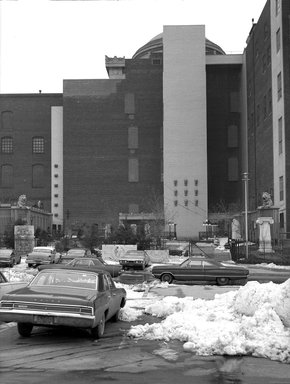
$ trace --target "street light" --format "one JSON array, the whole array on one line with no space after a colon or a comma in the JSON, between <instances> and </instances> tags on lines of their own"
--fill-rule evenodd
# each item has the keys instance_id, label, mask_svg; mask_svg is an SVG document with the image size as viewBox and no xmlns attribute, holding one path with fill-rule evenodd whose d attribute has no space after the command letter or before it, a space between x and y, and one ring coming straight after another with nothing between
<instances>
[{"instance_id":1,"label":"street light","mask_svg":"<svg viewBox=\"0 0 290 384\"><path fill-rule=\"evenodd\" d=\"M245 208L245 233L246 251L246 259L248 259L248 181L249 181L247 172L243 173L243 179L242 179L244 182L244 190Z\"/></svg>"}]
</instances>

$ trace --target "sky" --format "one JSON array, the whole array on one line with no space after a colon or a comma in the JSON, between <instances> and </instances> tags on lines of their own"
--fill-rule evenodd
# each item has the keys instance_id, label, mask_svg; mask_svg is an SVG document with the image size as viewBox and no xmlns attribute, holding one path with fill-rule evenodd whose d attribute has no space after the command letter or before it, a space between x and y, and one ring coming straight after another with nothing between
<instances>
[{"instance_id":1,"label":"sky","mask_svg":"<svg viewBox=\"0 0 290 384\"><path fill-rule=\"evenodd\" d=\"M240 53L244 50L253 19L257 21L267 0L117 0L57 0L0 0L0 93L36 93L40 90L44 93L63 93L63 79L108 79L105 67L105 55L129 58L142 46L162 31L164 25L205 25L206 37L221 46L226 53Z\"/></svg>"},{"instance_id":2,"label":"sky","mask_svg":"<svg viewBox=\"0 0 290 384\"><path fill-rule=\"evenodd\" d=\"M128 336L140 339L159 340L165 342L155 353L170 361L178 359L178 354L168 346L171 340L180 340L183 344L183 350L200 356L223 355L239 356L243 355L261 357L290 364L290 279L281 284L276 284L271 282L261 284L255 281L251 281L239 288L235 286L228 286L225 293L215 294L213 299L194 299L190 296L182 298L174 296L157 296L149 289L159 287L166 290L169 285L158 280L146 283L131 285L116 283L117 287L124 287L127 293L127 301L125 307L120 310L120 320L130 322L136 321L145 313L162 320L148 324L131 326ZM32 268L27 268L23 258L21 264L2 270L9 281L29 281L38 271ZM211 289L211 286L204 286L204 289Z\"/></svg>"}]
</instances>

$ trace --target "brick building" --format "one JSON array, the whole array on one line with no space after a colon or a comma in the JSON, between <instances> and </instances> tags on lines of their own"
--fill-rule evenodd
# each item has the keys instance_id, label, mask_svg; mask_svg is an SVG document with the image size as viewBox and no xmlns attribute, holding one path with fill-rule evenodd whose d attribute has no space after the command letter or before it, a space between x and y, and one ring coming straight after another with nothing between
<instances>
[{"instance_id":1,"label":"brick building","mask_svg":"<svg viewBox=\"0 0 290 384\"><path fill-rule=\"evenodd\" d=\"M173 225L179 238L197 238L204 222L223 208L228 212L240 211L244 201L242 179L242 172L250 173L249 200L251 209L257 208L262 191L273 193L275 205L279 204L281 225L287 228L287 201L288 135L289 71L284 70L289 62L289 35L283 32L288 28L289 5L286 1L268 0L258 22L253 24L244 54L228 55L216 44L206 39L204 26L164 26L162 33L137 50L131 59L106 57L105 62L109 79L63 80L63 94L0 95L1 181L0 202L7 203L26 193L28 200L42 200L45 208L53 213L53 228L70 233L87 224L102 233L125 218L134 224L144 218L152 220L158 215L164 216L166 230Z\"/></svg>"}]
</instances>

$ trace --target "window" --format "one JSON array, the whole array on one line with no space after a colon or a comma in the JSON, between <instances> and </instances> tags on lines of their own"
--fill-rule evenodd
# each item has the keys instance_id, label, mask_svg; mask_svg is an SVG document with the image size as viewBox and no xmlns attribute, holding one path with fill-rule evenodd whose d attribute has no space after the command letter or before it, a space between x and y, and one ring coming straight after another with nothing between
<instances>
[{"instance_id":1,"label":"window","mask_svg":"<svg viewBox=\"0 0 290 384\"><path fill-rule=\"evenodd\" d=\"M280 218L279 222L280 224L280 229L284 229L285 225L284 224L284 213L282 213L284 212L280 213L280 216L279 214Z\"/></svg>"},{"instance_id":2,"label":"window","mask_svg":"<svg viewBox=\"0 0 290 384\"><path fill-rule=\"evenodd\" d=\"M57 198L58 198L59 195L58 194L54 194L54 197Z\"/></svg>"},{"instance_id":3,"label":"window","mask_svg":"<svg viewBox=\"0 0 290 384\"><path fill-rule=\"evenodd\" d=\"M161 65L161 59L153 59L152 62L153 65Z\"/></svg>"},{"instance_id":4,"label":"window","mask_svg":"<svg viewBox=\"0 0 290 384\"><path fill-rule=\"evenodd\" d=\"M54 174L54 177L57 178L58 178L58 174Z\"/></svg>"},{"instance_id":5,"label":"window","mask_svg":"<svg viewBox=\"0 0 290 384\"><path fill-rule=\"evenodd\" d=\"M178 191L176 189L174 192L174 196L178 196Z\"/></svg>"},{"instance_id":6,"label":"window","mask_svg":"<svg viewBox=\"0 0 290 384\"><path fill-rule=\"evenodd\" d=\"M12 165L7 164L1 166L1 187L4 188L12 188L13 186L13 169Z\"/></svg>"},{"instance_id":7,"label":"window","mask_svg":"<svg viewBox=\"0 0 290 384\"><path fill-rule=\"evenodd\" d=\"M12 137L3 137L1 140L1 152L4 153L8 154L13 153L13 141Z\"/></svg>"},{"instance_id":8,"label":"window","mask_svg":"<svg viewBox=\"0 0 290 384\"><path fill-rule=\"evenodd\" d=\"M54 168L58 168L58 164L54 164Z\"/></svg>"},{"instance_id":9,"label":"window","mask_svg":"<svg viewBox=\"0 0 290 384\"><path fill-rule=\"evenodd\" d=\"M40 164L36 164L32 166L32 187L35 188L43 188L44 186L44 166Z\"/></svg>"},{"instance_id":10,"label":"window","mask_svg":"<svg viewBox=\"0 0 290 384\"><path fill-rule=\"evenodd\" d=\"M283 176L280 176L279 179L279 193L280 201L283 201L284 199L284 180Z\"/></svg>"},{"instance_id":11,"label":"window","mask_svg":"<svg viewBox=\"0 0 290 384\"><path fill-rule=\"evenodd\" d=\"M128 93L126 94L125 95L125 113L128 114L135 114L135 95L132 93Z\"/></svg>"},{"instance_id":12,"label":"window","mask_svg":"<svg viewBox=\"0 0 290 384\"><path fill-rule=\"evenodd\" d=\"M281 72L280 72L277 77L277 92L278 100L280 100L282 96L282 83Z\"/></svg>"},{"instance_id":13,"label":"window","mask_svg":"<svg viewBox=\"0 0 290 384\"><path fill-rule=\"evenodd\" d=\"M130 158L129 160L128 171L128 181L131 182L138 182L139 180L139 163L138 159L134 158Z\"/></svg>"},{"instance_id":14,"label":"window","mask_svg":"<svg viewBox=\"0 0 290 384\"><path fill-rule=\"evenodd\" d=\"M33 153L38 154L44 153L44 138L42 137L34 137L33 140Z\"/></svg>"},{"instance_id":15,"label":"window","mask_svg":"<svg viewBox=\"0 0 290 384\"><path fill-rule=\"evenodd\" d=\"M279 151L279 155L283 153L283 141L282 124L282 117L280 117L278 121L278 141Z\"/></svg>"},{"instance_id":16,"label":"window","mask_svg":"<svg viewBox=\"0 0 290 384\"><path fill-rule=\"evenodd\" d=\"M228 128L228 147L230 148L234 148L238 147L238 127L235 125L230 125Z\"/></svg>"},{"instance_id":17,"label":"window","mask_svg":"<svg viewBox=\"0 0 290 384\"><path fill-rule=\"evenodd\" d=\"M128 149L137 149L138 147L138 127L129 127L128 130Z\"/></svg>"},{"instance_id":18,"label":"window","mask_svg":"<svg viewBox=\"0 0 290 384\"><path fill-rule=\"evenodd\" d=\"M54 184L54 187L57 188L58 188L58 184Z\"/></svg>"},{"instance_id":19,"label":"window","mask_svg":"<svg viewBox=\"0 0 290 384\"><path fill-rule=\"evenodd\" d=\"M177 186L178 184L177 180L174 180L174 186Z\"/></svg>"},{"instance_id":20,"label":"window","mask_svg":"<svg viewBox=\"0 0 290 384\"><path fill-rule=\"evenodd\" d=\"M194 185L197 186L198 186L198 180L196 178L194 181Z\"/></svg>"},{"instance_id":21,"label":"window","mask_svg":"<svg viewBox=\"0 0 290 384\"><path fill-rule=\"evenodd\" d=\"M198 190L195 190L194 192L195 196L198 196Z\"/></svg>"},{"instance_id":22,"label":"window","mask_svg":"<svg viewBox=\"0 0 290 384\"><path fill-rule=\"evenodd\" d=\"M58 203L56 203L55 202L54 207L58 207Z\"/></svg>"},{"instance_id":23,"label":"window","mask_svg":"<svg viewBox=\"0 0 290 384\"><path fill-rule=\"evenodd\" d=\"M174 206L177 206L178 205L178 201L176 199L174 202Z\"/></svg>"},{"instance_id":24,"label":"window","mask_svg":"<svg viewBox=\"0 0 290 384\"><path fill-rule=\"evenodd\" d=\"M195 200L195 205L197 208L198 204L198 200Z\"/></svg>"},{"instance_id":25,"label":"window","mask_svg":"<svg viewBox=\"0 0 290 384\"><path fill-rule=\"evenodd\" d=\"M188 196L188 190L184 190L184 196Z\"/></svg>"},{"instance_id":26,"label":"window","mask_svg":"<svg viewBox=\"0 0 290 384\"><path fill-rule=\"evenodd\" d=\"M228 181L238 181L238 160L236 157L232 157L228 159Z\"/></svg>"},{"instance_id":27,"label":"window","mask_svg":"<svg viewBox=\"0 0 290 384\"><path fill-rule=\"evenodd\" d=\"M281 37L280 28L279 28L276 33L276 52L278 53L280 51L281 43Z\"/></svg>"},{"instance_id":28,"label":"window","mask_svg":"<svg viewBox=\"0 0 290 384\"><path fill-rule=\"evenodd\" d=\"M184 200L184 206L187 207L188 207L188 200Z\"/></svg>"},{"instance_id":29,"label":"window","mask_svg":"<svg viewBox=\"0 0 290 384\"><path fill-rule=\"evenodd\" d=\"M186 178L184 181L184 186L188 186L188 180Z\"/></svg>"}]
</instances>

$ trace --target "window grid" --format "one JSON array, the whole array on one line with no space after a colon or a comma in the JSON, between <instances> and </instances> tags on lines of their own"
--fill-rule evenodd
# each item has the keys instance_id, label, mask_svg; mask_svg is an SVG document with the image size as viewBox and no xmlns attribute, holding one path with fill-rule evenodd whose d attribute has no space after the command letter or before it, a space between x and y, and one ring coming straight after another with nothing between
<instances>
[{"instance_id":1,"label":"window grid","mask_svg":"<svg viewBox=\"0 0 290 384\"><path fill-rule=\"evenodd\" d=\"M12 137L3 137L1 140L1 152L6 154L13 153L13 141Z\"/></svg>"},{"instance_id":2,"label":"window grid","mask_svg":"<svg viewBox=\"0 0 290 384\"><path fill-rule=\"evenodd\" d=\"M44 153L44 138L42 137L34 137L33 140L33 153Z\"/></svg>"}]
</instances>

